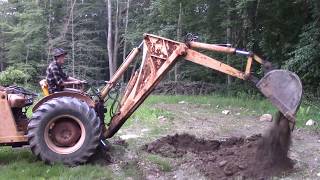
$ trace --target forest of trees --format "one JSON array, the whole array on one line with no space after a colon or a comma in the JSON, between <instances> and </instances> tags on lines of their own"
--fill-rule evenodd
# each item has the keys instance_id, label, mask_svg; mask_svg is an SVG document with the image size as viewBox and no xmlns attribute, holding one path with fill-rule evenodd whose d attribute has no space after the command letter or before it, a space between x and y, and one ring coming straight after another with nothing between
<instances>
[{"instance_id":1,"label":"forest of trees","mask_svg":"<svg viewBox=\"0 0 320 180\"><path fill-rule=\"evenodd\" d=\"M45 70L52 57L51 53L54 47L62 47L68 51L66 70L68 74L90 81L108 80L132 48L140 44L144 33L150 33L176 40L183 41L185 35L190 32L198 35L201 42L212 43L230 43L235 47L255 52L280 68L288 69L298 74L302 80L306 90L320 95L320 28L320 0L184 0L0 0L0 83L8 83L14 81L30 82L36 84L45 74ZM204 68L187 63L180 63L175 70L170 73L167 79L171 80L188 81L192 80L220 83L232 83L226 76ZM236 56L228 57L217 54L217 56L235 67L243 67L245 60Z\"/></svg>"}]
</instances>

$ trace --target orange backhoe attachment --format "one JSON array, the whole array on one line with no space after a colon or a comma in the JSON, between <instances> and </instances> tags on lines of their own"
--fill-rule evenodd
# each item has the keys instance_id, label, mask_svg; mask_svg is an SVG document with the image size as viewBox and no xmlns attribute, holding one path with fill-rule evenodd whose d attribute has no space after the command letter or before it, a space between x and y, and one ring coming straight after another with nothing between
<instances>
[{"instance_id":1,"label":"orange backhoe attachment","mask_svg":"<svg viewBox=\"0 0 320 180\"><path fill-rule=\"evenodd\" d=\"M150 34L145 34L143 42L129 54L127 58L107 84L101 91L101 97L106 98L110 90L114 87L116 83L128 68L142 48L142 60L140 68L131 78L122 97L119 107L116 114L111 119L108 127L104 134L105 138L109 138L114 135L131 115L147 97L166 74L175 64L179 58L187 60L238 78L245 80L249 80L255 83L257 87L272 103L275 106L290 120L293 128L295 120L295 115L300 105L302 93L302 87L301 82L298 76L290 71L282 70L272 70L268 72L260 80L251 74L252 65L254 61L269 69L270 63L249 52L238 50L234 48L217 45L190 41L192 42L183 43ZM194 50L195 49L202 49L217 52L245 55L248 59L244 72L239 70Z\"/></svg>"}]
</instances>

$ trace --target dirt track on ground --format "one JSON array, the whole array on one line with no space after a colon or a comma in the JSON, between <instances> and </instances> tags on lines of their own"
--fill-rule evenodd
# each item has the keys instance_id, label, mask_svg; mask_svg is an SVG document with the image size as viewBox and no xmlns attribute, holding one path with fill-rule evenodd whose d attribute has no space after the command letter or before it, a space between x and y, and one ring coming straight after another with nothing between
<instances>
[{"instance_id":1,"label":"dirt track on ground","mask_svg":"<svg viewBox=\"0 0 320 180\"><path fill-rule=\"evenodd\" d=\"M266 132L273 123L267 122L260 122L258 117L245 115L241 109L231 109L231 114L227 115L221 113L221 110L213 111L209 105L197 105L185 103L186 104L158 104L151 108L156 108L171 112L173 119L169 120L159 119L159 129L162 123L168 123L170 127L167 134L160 135L156 138L152 140L141 137L129 140L129 148L131 143L135 144L141 148L134 150L126 148L121 155L121 162L126 161L128 158L135 161L143 179L206 179L250 177L256 178L269 176L263 168L258 171L252 171L250 163L253 163L253 155L257 146L258 140L262 138L259 134ZM289 151L289 158L293 161L287 161L293 163L287 164L283 167L280 167L281 172L277 172L275 169L271 172L278 174L277 177L283 177L291 179L315 179L320 178L316 175L320 172L320 136L314 132L304 129L296 129L292 134L292 144ZM171 171L164 171L156 165L146 161L142 155L145 151L146 154L155 154L168 159L172 167ZM137 134L141 133L141 129L145 128L142 124L133 129L123 129L122 134L128 132ZM279 168L277 167L268 167L270 168Z\"/></svg>"}]
</instances>

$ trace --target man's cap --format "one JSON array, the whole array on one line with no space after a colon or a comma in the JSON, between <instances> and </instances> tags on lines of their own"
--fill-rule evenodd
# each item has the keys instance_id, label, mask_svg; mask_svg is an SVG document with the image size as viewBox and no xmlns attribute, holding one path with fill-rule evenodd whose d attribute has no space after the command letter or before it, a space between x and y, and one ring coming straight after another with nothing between
<instances>
[{"instance_id":1,"label":"man's cap","mask_svg":"<svg viewBox=\"0 0 320 180\"><path fill-rule=\"evenodd\" d=\"M53 51L53 56L56 57L63 55L66 55L67 53L64 49L60 48L55 48Z\"/></svg>"}]
</instances>

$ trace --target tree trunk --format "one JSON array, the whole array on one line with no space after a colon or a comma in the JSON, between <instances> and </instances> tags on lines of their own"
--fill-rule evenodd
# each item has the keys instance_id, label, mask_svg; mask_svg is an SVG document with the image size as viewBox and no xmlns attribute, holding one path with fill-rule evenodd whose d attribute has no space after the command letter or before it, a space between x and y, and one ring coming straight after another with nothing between
<instances>
[{"instance_id":1,"label":"tree trunk","mask_svg":"<svg viewBox=\"0 0 320 180\"><path fill-rule=\"evenodd\" d=\"M230 1L228 5L227 18L227 27L226 34L227 44L230 44L231 40L231 12L230 12L231 7L230 3L231 3ZM231 85L232 80L230 75L228 75L227 78L227 84L228 86ZM228 53L227 58L227 64L231 63L230 62L230 56Z\"/></svg>"},{"instance_id":2,"label":"tree trunk","mask_svg":"<svg viewBox=\"0 0 320 180\"><path fill-rule=\"evenodd\" d=\"M1 73L4 69L4 64L2 58L0 60L0 71Z\"/></svg>"},{"instance_id":3,"label":"tree trunk","mask_svg":"<svg viewBox=\"0 0 320 180\"><path fill-rule=\"evenodd\" d=\"M1 42L0 47L0 71L1 73L4 69L5 53L4 55L5 49L5 41L4 36L0 25L0 31L1 29L0 34L0 38Z\"/></svg>"},{"instance_id":4,"label":"tree trunk","mask_svg":"<svg viewBox=\"0 0 320 180\"><path fill-rule=\"evenodd\" d=\"M124 37L124 41L123 56L123 61L125 60L127 51L127 45L126 47L127 41L126 37L127 35L128 24L129 14L130 0L127 0L126 16L125 23L125 28Z\"/></svg>"},{"instance_id":5,"label":"tree trunk","mask_svg":"<svg viewBox=\"0 0 320 180\"><path fill-rule=\"evenodd\" d=\"M4 62L3 64L4 60L4 50L3 52L1 47L0 49L0 71L1 73L4 69L4 64L3 66Z\"/></svg>"},{"instance_id":6,"label":"tree trunk","mask_svg":"<svg viewBox=\"0 0 320 180\"><path fill-rule=\"evenodd\" d=\"M127 0L126 14L125 25L124 36L124 40L123 55L123 62L125 61L127 52L126 53L127 49L127 45L126 47L127 41L126 37L127 35L128 24L129 14L130 0ZM124 76L122 76L122 82L124 82Z\"/></svg>"},{"instance_id":7,"label":"tree trunk","mask_svg":"<svg viewBox=\"0 0 320 180\"><path fill-rule=\"evenodd\" d=\"M113 62L112 45L112 11L111 0L107 0L107 4L108 20L108 27L107 42L108 58L109 58L108 63L109 61L109 77L111 80L111 78L114 73L114 66Z\"/></svg>"},{"instance_id":8,"label":"tree trunk","mask_svg":"<svg viewBox=\"0 0 320 180\"><path fill-rule=\"evenodd\" d=\"M74 8L71 8L71 13L70 11L71 19L71 25L72 35L71 33L72 37L72 74L74 78L75 76L75 61L74 63L75 57L74 59L75 55L75 52L74 54L75 49L74 34ZM73 1L76 2L76 0Z\"/></svg>"},{"instance_id":9,"label":"tree trunk","mask_svg":"<svg viewBox=\"0 0 320 180\"><path fill-rule=\"evenodd\" d=\"M29 45L28 44L26 45L27 51L27 52L25 60L25 64L28 64L29 52Z\"/></svg>"},{"instance_id":10,"label":"tree trunk","mask_svg":"<svg viewBox=\"0 0 320 180\"><path fill-rule=\"evenodd\" d=\"M116 7L115 24L114 23L115 31L114 37L113 54L113 60L114 70L118 69L117 68L117 59L119 44L119 29L118 20L121 19L119 13L119 0L117 0L116 3Z\"/></svg>"},{"instance_id":11,"label":"tree trunk","mask_svg":"<svg viewBox=\"0 0 320 180\"><path fill-rule=\"evenodd\" d=\"M48 40L47 59L47 64L49 63L51 55L52 43L51 25L51 21L52 17L51 11L52 5L51 0L49 0L49 15L48 19L47 34Z\"/></svg>"},{"instance_id":12,"label":"tree trunk","mask_svg":"<svg viewBox=\"0 0 320 180\"><path fill-rule=\"evenodd\" d=\"M67 21L67 22L64 23L64 26L63 30L61 34L62 39L65 39L65 36L68 30L69 25L71 20L71 15L70 13ZM74 0L71 6L71 8L70 12L73 12L73 9L76 3L76 0ZM72 3L72 0L71 1Z\"/></svg>"},{"instance_id":13,"label":"tree trunk","mask_svg":"<svg viewBox=\"0 0 320 180\"><path fill-rule=\"evenodd\" d=\"M182 21L181 23L182 19L182 3L180 3L180 8L179 15L178 19L177 36L178 41L181 41L182 37ZM174 81L176 82L178 81L179 71L180 62L177 62L174 69Z\"/></svg>"}]
</instances>

